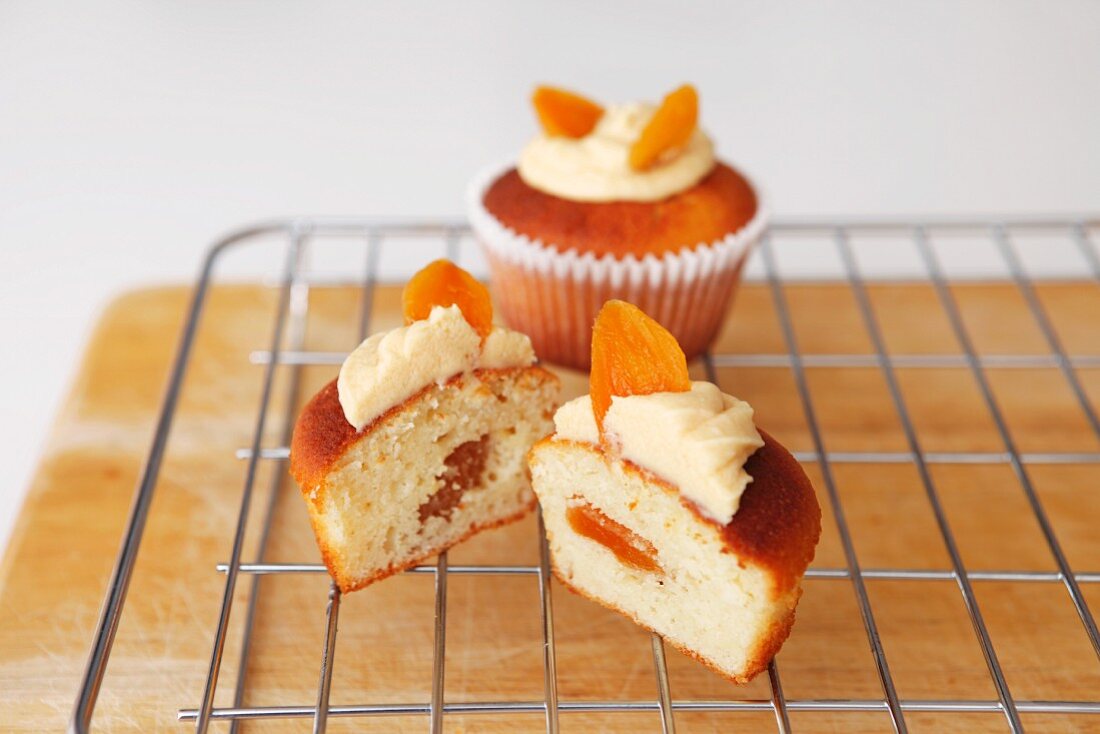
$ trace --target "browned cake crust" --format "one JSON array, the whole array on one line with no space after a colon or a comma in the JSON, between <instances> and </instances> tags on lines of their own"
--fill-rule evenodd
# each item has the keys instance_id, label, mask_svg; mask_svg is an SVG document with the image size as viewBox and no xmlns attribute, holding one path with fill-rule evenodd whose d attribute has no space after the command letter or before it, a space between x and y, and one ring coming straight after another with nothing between
<instances>
[{"instance_id":1,"label":"browned cake crust","mask_svg":"<svg viewBox=\"0 0 1100 734\"><path fill-rule=\"evenodd\" d=\"M358 434L345 417L338 396L337 379L333 378L305 406L299 416L292 435L290 454L290 472L300 487L311 487L321 483L322 478L332 464L351 444ZM397 406L389 412L397 411L401 406Z\"/></svg>"},{"instance_id":2,"label":"browned cake crust","mask_svg":"<svg viewBox=\"0 0 1100 734\"><path fill-rule=\"evenodd\" d=\"M745 469L753 479L741 496L739 509L722 531L728 548L742 558L747 558L772 570L778 593L784 593L793 587L812 562L821 531L821 513L814 489L800 464L789 451L763 430L758 430L765 443L746 462Z\"/></svg>"},{"instance_id":3,"label":"browned cake crust","mask_svg":"<svg viewBox=\"0 0 1100 734\"><path fill-rule=\"evenodd\" d=\"M336 378L323 387L304 407L295 425L290 446L290 472L304 492L320 484L334 462L354 443L368 434L381 421L402 411L433 386L429 386L381 415L358 432L346 420L339 399ZM491 380L495 376L504 377L510 374L526 372L528 379L556 381L556 377L541 367L534 366L523 368L493 369L477 369L474 373L482 379Z\"/></svg>"},{"instance_id":4,"label":"browned cake crust","mask_svg":"<svg viewBox=\"0 0 1100 734\"><path fill-rule=\"evenodd\" d=\"M563 251L574 249L582 253L590 252L596 255L661 254L716 241L740 229L751 220L758 207L757 197L749 182L732 168L719 163L712 172L691 188L657 202L577 202L546 194L527 185L513 168L493 183L484 196L483 203L486 209L503 224L516 232Z\"/></svg>"},{"instance_id":5,"label":"browned cake crust","mask_svg":"<svg viewBox=\"0 0 1100 734\"><path fill-rule=\"evenodd\" d=\"M815 491L801 466L788 451L766 432L758 430L765 444L746 461L745 468L753 479L741 496L739 508L728 525L723 526L700 512L696 505L680 496L680 501L702 521L720 528L725 545L725 552L733 553L739 558L768 570L773 582L775 595L780 596L790 591L805 572L813 558L821 530L821 514ZM625 470L642 475L648 481L662 486L667 491L680 494L676 486L624 459ZM588 444L576 444L594 451L600 450ZM545 441L562 441L549 436Z\"/></svg>"}]
</instances>

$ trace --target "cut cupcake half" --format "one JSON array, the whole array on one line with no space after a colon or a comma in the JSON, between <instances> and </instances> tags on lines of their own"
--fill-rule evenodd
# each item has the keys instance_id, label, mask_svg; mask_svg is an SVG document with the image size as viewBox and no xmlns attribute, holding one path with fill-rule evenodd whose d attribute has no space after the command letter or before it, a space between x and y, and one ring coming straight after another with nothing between
<instances>
[{"instance_id":1,"label":"cut cupcake half","mask_svg":"<svg viewBox=\"0 0 1100 734\"><path fill-rule=\"evenodd\" d=\"M304 408L296 424L291 446L291 471L302 492L323 560L342 591L349 592L409 567L444 550L476 532L519 519L535 507L524 458L533 443L551 432L559 387L557 377L536 365L529 341L520 333L492 327L488 293L467 274L442 260L421 271L410 283L405 293L406 326L370 337L347 357L338 378L324 387Z\"/></svg>"},{"instance_id":2,"label":"cut cupcake half","mask_svg":"<svg viewBox=\"0 0 1100 734\"><path fill-rule=\"evenodd\" d=\"M664 636L669 643L735 682L746 682L766 667L790 633L805 571L813 556L820 533L820 511L814 490L798 462L774 439L754 427L751 407L706 382L691 382L675 340L635 307L611 301L601 311L594 328L592 394L567 403L555 414L556 433L534 445L529 456L534 488L541 505L555 574L569 588Z\"/></svg>"}]
</instances>

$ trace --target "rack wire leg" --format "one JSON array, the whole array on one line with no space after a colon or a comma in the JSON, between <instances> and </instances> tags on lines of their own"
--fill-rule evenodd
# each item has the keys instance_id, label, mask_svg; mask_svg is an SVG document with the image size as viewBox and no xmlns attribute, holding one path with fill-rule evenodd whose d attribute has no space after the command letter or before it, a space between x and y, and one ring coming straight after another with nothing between
<instances>
[{"instance_id":1,"label":"rack wire leg","mask_svg":"<svg viewBox=\"0 0 1100 734\"><path fill-rule=\"evenodd\" d=\"M774 658L768 665L768 673L772 694L772 702L779 734L789 734L791 728L786 701L783 691L777 663Z\"/></svg>"},{"instance_id":2,"label":"rack wire leg","mask_svg":"<svg viewBox=\"0 0 1100 734\"><path fill-rule=\"evenodd\" d=\"M537 512L540 547L540 563L538 569L544 656L544 699L546 718L546 731L550 734L557 734L559 730L559 710L557 684L556 653L554 635L553 607L551 593L551 575L548 544L546 537L541 508Z\"/></svg>"},{"instance_id":3,"label":"rack wire leg","mask_svg":"<svg viewBox=\"0 0 1100 734\"><path fill-rule=\"evenodd\" d=\"M658 693L658 704L663 734L675 734L676 729L673 711L672 700L664 649L663 638L655 633L651 633L651 642Z\"/></svg>"},{"instance_id":4,"label":"rack wire leg","mask_svg":"<svg viewBox=\"0 0 1100 734\"><path fill-rule=\"evenodd\" d=\"M339 588L331 582L326 612L326 631L324 641L324 649L321 663L317 702L314 715L313 734L322 734L326 731L329 712L329 703L331 688L341 595Z\"/></svg>"},{"instance_id":5,"label":"rack wire leg","mask_svg":"<svg viewBox=\"0 0 1100 734\"><path fill-rule=\"evenodd\" d=\"M446 550L438 556L435 577L435 599L433 671L429 727L431 734L441 734L443 728L445 669L448 559Z\"/></svg>"}]
</instances>

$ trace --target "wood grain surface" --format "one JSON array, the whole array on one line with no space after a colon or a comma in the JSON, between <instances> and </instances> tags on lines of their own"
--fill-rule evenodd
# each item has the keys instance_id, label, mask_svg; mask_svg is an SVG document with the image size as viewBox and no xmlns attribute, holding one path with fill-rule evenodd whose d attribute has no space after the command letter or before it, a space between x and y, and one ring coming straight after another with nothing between
<instances>
[{"instance_id":1,"label":"wood grain surface","mask_svg":"<svg viewBox=\"0 0 1100 734\"><path fill-rule=\"evenodd\" d=\"M67 721L135 485L149 442L189 291L166 288L127 293L106 309L55 424L0 571L0 730L56 731ZM102 731L185 731L175 712L199 703L224 581L214 566L229 554L246 467L233 453L251 442L263 371L248 358L270 340L276 293L270 288L243 285L214 287L209 297L94 724ZM446 701L542 700L542 646L536 577L450 577L446 670ZM427 703L432 685L433 576L401 575L343 599L331 703ZM890 667L902 699L995 699L996 695L958 589L951 581L871 581L866 582ZM1018 700L1100 700L1100 666L1062 584L976 581L976 593L1013 694ZM908 464L839 464L831 467L863 568L948 569L949 560L917 471ZM1005 464L933 465L932 475L965 562L972 570L1056 570L1012 468ZM809 579L792 636L777 659L788 699L883 698L850 581L842 579ZM314 704L329 579L315 574L263 579L245 704ZM554 585L553 591L561 700L655 700L656 688L648 636L627 621ZM1082 410L1057 369L989 369L991 386L1022 452L1100 451ZM812 367L807 376L828 451L906 451L906 440L880 371ZM899 369L900 385L925 450L1001 452L1005 447L967 369ZM1075 571L1100 571L1100 464L1033 465L1027 469ZM960 354L960 349L933 291L925 285L873 285L870 294L891 353ZM800 347L808 353L873 353L851 293L845 286L806 284L786 288ZM954 286L967 325L980 352L1044 354L1047 346L1014 286L991 284ZM758 422L794 451L811 451L812 439L790 369L772 367L720 368L721 386L755 405ZM300 498L281 461L262 461L244 558L252 561L262 506L277 491L269 561L318 561ZM1090 283L1040 285L1039 295L1071 354L1100 354L1100 290ZM744 286L719 350L736 354L787 351L766 286ZM310 295L307 348L343 351L354 345L361 303L352 289L314 288ZM451 551L450 563L538 563L534 518L515 525L483 534ZM768 698L767 677L737 688L670 649L671 688L675 699ZM676 714L680 732L772 731L775 718L766 712ZM887 715L876 713L792 712L795 732L886 731ZM656 712L624 714L562 713L562 731L659 731ZM911 731L1005 731L1001 714L907 713ZM448 732L541 732L542 714L446 716ZM240 577L217 704L231 702L249 577ZM824 507L824 531L814 567L843 567L844 557L818 464L806 465ZM427 716L331 719L329 731L426 731ZM1034 731L1100 731L1100 716L1024 714L1024 724ZM265 446L278 445L290 368L279 368ZM378 288L372 331L397 324L397 289ZM337 367L307 367L297 404L334 375ZM308 719L255 722L246 731L308 731ZM1094 406L1100 404L1100 369L1077 372ZM1083 585L1092 608L1100 611L1100 585ZM584 389L584 376L567 375L570 393Z\"/></svg>"}]
</instances>

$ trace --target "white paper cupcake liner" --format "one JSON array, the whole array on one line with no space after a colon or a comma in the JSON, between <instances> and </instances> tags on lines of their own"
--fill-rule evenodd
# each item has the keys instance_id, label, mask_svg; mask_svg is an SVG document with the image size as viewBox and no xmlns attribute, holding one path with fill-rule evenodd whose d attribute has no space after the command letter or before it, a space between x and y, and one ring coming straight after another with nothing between
<instances>
[{"instance_id":1,"label":"white paper cupcake liner","mask_svg":"<svg viewBox=\"0 0 1100 734\"><path fill-rule=\"evenodd\" d=\"M598 256L570 249L561 251L551 245L518 233L503 225L483 206L484 194L494 182L514 165L488 167L474 178L467 191L467 214L474 234L485 250L492 272L494 291L505 322L529 335L541 359L587 370L590 356L591 325L601 305L613 297L634 303L675 335L689 359L708 348L720 329L747 254L766 229L767 211L758 189L749 181L757 197L757 210L745 226L721 239L661 255Z\"/></svg>"}]
</instances>

